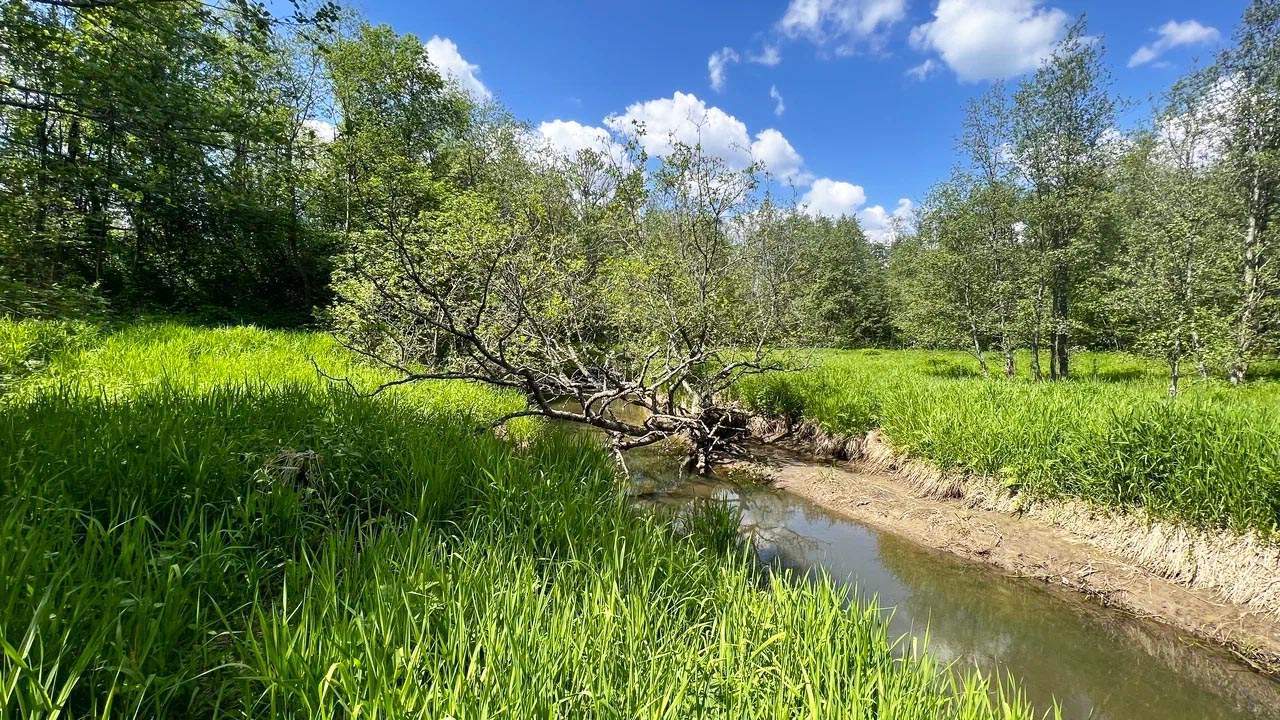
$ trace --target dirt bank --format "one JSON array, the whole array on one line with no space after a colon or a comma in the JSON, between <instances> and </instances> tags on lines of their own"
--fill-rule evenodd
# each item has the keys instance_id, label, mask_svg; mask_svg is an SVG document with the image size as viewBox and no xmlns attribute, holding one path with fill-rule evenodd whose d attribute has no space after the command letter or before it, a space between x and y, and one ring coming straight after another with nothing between
<instances>
[{"instance_id":1,"label":"dirt bank","mask_svg":"<svg viewBox=\"0 0 1280 720\"><path fill-rule=\"evenodd\" d=\"M1271 545L1236 536L1215 536L1070 502L1027 504L991 479L944 473L929 465L897 457L876 433L857 439L824 437L810 430L790 439L786 446L764 446L754 467L778 487L806 498L833 512L924 545L997 567L1006 574L1034 578L1085 593L1108 605L1166 623L1229 648L1260 671L1280 674L1280 616L1276 611L1280 581L1280 561ZM855 458L814 465L812 452ZM1219 585L1247 589L1245 601L1231 598ZM760 435L771 435L769 428L759 427Z\"/></svg>"}]
</instances>

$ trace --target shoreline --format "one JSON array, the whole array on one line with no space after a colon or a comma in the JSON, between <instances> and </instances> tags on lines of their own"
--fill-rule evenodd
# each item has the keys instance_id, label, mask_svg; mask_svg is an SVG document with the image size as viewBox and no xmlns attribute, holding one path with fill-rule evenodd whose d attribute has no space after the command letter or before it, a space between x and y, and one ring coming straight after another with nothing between
<instances>
[{"instance_id":1,"label":"shoreline","mask_svg":"<svg viewBox=\"0 0 1280 720\"><path fill-rule=\"evenodd\" d=\"M1032 578L1089 596L1102 604L1157 621L1224 648L1253 669L1270 676L1280 676L1280 547L1248 536L1194 529L1071 500L1031 502L1012 493L996 479L939 469L934 465L898 455L876 430L862 436L833 436L807 422L785 437L764 445L763 454L748 466L765 476L774 487L797 495L839 515L923 545L996 568L1007 575ZM756 439L781 435L781 424L756 417L751 426ZM813 460L833 461L830 465L814 465Z\"/></svg>"}]
</instances>

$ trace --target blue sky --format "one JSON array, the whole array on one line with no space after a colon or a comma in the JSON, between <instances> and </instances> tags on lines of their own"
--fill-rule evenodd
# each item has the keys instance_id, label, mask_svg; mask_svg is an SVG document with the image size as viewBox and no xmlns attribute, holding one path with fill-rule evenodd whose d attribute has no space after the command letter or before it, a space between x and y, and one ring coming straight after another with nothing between
<instances>
[{"instance_id":1,"label":"blue sky","mask_svg":"<svg viewBox=\"0 0 1280 720\"><path fill-rule=\"evenodd\" d=\"M356 5L369 20L428 39L432 59L475 95L490 95L568 149L599 142L634 117L679 133L697 116L704 144L721 147L727 155L761 158L795 182L817 212L856 213L873 232L906 200L919 201L934 182L944 177L956 161L955 142L965 103L999 77L1015 80L1033 66L1076 15L1086 15L1090 34L1102 38L1116 94L1134 103L1121 124L1137 123L1151 106L1151 99L1199 61L1208 61L1229 40L1248 0L779 0L775 2L524 2L513 0L436 0L420 3L385 0L357 0ZM662 151L663 139L653 137L651 150Z\"/></svg>"}]
</instances>

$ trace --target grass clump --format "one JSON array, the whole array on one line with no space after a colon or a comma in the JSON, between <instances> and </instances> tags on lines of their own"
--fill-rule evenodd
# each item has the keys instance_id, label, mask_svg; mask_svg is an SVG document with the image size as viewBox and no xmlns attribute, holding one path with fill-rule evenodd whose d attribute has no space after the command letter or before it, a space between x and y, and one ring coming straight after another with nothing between
<instances>
[{"instance_id":1,"label":"grass clump","mask_svg":"<svg viewBox=\"0 0 1280 720\"><path fill-rule=\"evenodd\" d=\"M63 352L72 352L90 347L95 343L100 334L100 328L93 324L80 321L52 320L16 320L0 317L0 393L11 387L19 380L43 369L52 358Z\"/></svg>"},{"instance_id":2,"label":"grass clump","mask_svg":"<svg viewBox=\"0 0 1280 720\"><path fill-rule=\"evenodd\" d=\"M60 351L5 397L0 438L0 717L386 718L621 717L1027 718L1033 715L1013 692L995 691L973 674L957 679L923 655L895 646L875 608L846 605L844 590L772 580L765 587L732 540L733 512L701 507L681 519L645 515L628 504L607 455L582 440L530 423L520 444L475 431L477 423L506 411L517 399L464 385L436 384L364 398L319 381L305 356L368 385L379 379L320 336L243 328L199 329L164 323L122 328L86 349Z\"/></svg>"},{"instance_id":3,"label":"grass clump","mask_svg":"<svg viewBox=\"0 0 1280 720\"><path fill-rule=\"evenodd\" d=\"M1056 383L981 377L976 364L964 354L915 351L822 351L810 369L797 373L748 380L738 389L741 399L756 412L770 415L798 413L835 433L861 433L879 427L898 449L946 467L959 467L1004 479L1016 490L1049 497L1077 497L1111 506L1142 507L1156 515L1210 527L1275 534L1280 523L1280 383L1266 379L1238 389L1217 381L1190 382L1178 398L1168 398L1160 366L1122 354L1087 353L1077 357L1078 378ZM789 397L781 412L772 398Z\"/></svg>"}]
</instances>

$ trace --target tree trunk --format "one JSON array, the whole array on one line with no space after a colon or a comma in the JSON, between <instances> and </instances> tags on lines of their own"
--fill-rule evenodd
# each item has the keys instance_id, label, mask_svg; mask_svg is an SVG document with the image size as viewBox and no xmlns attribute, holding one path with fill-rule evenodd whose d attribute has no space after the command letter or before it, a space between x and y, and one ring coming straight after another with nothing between
<instances>
[{"instance_id":1,"label":"tree trunk","mask_svg":"<svg viewBox=\"0 0 1280 720\"><path fill-rule=\"evenodd\" d=\"M1068 292L1066 272L1065 268L1058 267L1055 271L1054 286L1052 292L1052 313L1053 329L1052 348L1053 356L1051 364L1053 379L1065 379L1069 377L1069 363Z\"/></svg>"},{"instance_id":2,"label":"tree trunk","mask_svg":"<svg viewBox=\"0 0 1280 720\"><path fill-rule=\"evenodd\" d=\"M1255 169L1249 215L1243 249L1241 303L1236 335L1236 346L1229 374L1230 383L1238 385L1245 381L1254 344L1256 340L1254 325L1256 312L1262 298L1260 270L1262 262L1260 240L1265 220L1259 216L1258 211L1262 204L1262 183Z\"/></svg>"},{"instance_id":3,"label":"tree trunk","mask_svg":"<svg viewBox=\"0 0 1280 720\"><path fill-rule=\"evenodd\" d=\"M975 327L972 333L971 337L973 345L973 353L978 362L981 372L984 377L989 376L990 372L988 364L985 358L977 332Z\"/></svg>"},{"instance_id":4,"label":"tree trunk","mask_svg":"<svg viewBox=\"0 0 1280 720\"><path fill-rule=\"evenodd\" d=\"M1038 331L1032 335L1031 348L1032 355L1031 362L1032 376L1034 380L1038 382L1043 380L1043 374L1040 353L1040 340Z\"/></svg>"}]
</instances>

